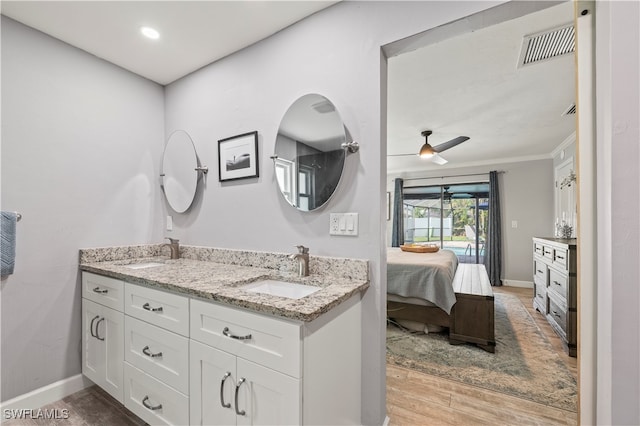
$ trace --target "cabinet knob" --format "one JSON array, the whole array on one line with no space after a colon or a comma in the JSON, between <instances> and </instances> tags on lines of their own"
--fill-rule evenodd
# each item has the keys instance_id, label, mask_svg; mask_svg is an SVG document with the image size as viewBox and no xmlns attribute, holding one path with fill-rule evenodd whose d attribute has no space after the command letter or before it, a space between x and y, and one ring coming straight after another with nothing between
<instances>
[{"instance_id":1,"label":"cabinet knob","mask_svg":"<svg viewBox=\"0 0 640 426\"><path fill-rule=\"evenodd\" d=\"M223 408L230 408L232 404L228 403L225 403L224 398L224 393L223 395L225 381L231 376L231 372L226 372L221 381L220 388L220 402ZM237 405L237 400L236 403Z\"/></svg>"},{"instance_id":2,"label":"cabinet knob","mask_svg":"<svg viewBox=\"0 0 640 426\"><path fill-rule=\"evenodd\" d=\"M144 309L153 312L163 312L163 307L161 306L156 308L152 308L149 303L145 303L142 307Z\"/></svg>"},{"instance_id":3,"label":"cabinet knob","mask_svg":"<svg viewBox=\"0 0 640 426\"><path fill-rule=\"evenodd\" d=\"M151 358L162 357L162 352L155 353L151 353L150 350L149 346L145 346L142 350L143 353Z\"/></svg>"},{"instance_id":4,"label":"cabinet knob","mask_svg":"<svg viewBox=\"0 0 640 426\"><path fill-rule=\"evenodd\" d=\"M252 335L250 334L244 336L240 336L232 334L230 331L228 327L224 327L222 334L226 336L237 340L250 340L252 337Z\"/></svg>"},{"instance_id":5,"label":"cabinet knob","mask_svg":"<svg viewBox=\"0 0 640 426\"><path fill-rule=\"evenodd\" d=\"M241 386L246 380L245 378L241 378L241 379L236 386L235 393L235 408L236 414L241 416L245 416L246 412L245 410L239 410L238 406L238 402L239 390Z\"/></svg>"},{"instance_id":6,"label":"cabinet knob","mask_svg":"<svg viewBox=\"0 0 640 426\"><path fill-rule=\"evenodd\" d=\"M157 410L162 409L162 404L161 404L154 406L150 405L147 401L149 400L148 394L147 397L146 395L142 401L142 403L143 405L150 410L154 411Z\"/></svg>"}]
</instances>

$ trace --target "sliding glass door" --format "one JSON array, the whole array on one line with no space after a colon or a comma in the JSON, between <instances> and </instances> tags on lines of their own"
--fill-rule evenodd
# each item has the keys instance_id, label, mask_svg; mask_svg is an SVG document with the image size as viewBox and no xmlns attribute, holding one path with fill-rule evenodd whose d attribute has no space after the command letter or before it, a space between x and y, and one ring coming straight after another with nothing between
<instances>
[{"instance_id":1,"label":"sliding glass door","mask_svg":"<svg viewBox=\"0 0 640 426\"><path fill-rule=\"evenodd\" d=\"M484 263L485 246L488 221L488 201L489 183L464 184L410 187L405 187L403 197L405 217L405 243L416 243L425 242L435 244L444 249L452 250L457 256L461 263Z\"/></svg>"}]
</instances>

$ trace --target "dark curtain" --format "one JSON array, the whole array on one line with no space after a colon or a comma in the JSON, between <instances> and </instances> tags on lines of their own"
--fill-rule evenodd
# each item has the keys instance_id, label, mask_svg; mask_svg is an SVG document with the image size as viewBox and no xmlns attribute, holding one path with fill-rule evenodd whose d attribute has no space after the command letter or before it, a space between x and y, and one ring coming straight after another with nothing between
<instances>
[{"instance_id":1,"label":"dark curtain","mask_svg":"<svg viewBox=\"0 0 640 426\"><path fill-rule=\"evenodd\" d=\"M394 180L395 186L394 194L393 213L392 243L392 247L398 247L404 243L404 228L403 205L403 179L398 178Z\"/></svg>"},{"instance_id":2,"label":"dark curtain","mask_svg":"<svg viewBox=\"0 0 640 426\"><path fill-rule=\"evenodd\" d=\"M502 286L501 278L502 250L502 235L499 188L498 179L498 172L492 170L490 174L489 209L489 218L485 256L485 266L492 286Z\"/></svg>"}]
</instances>

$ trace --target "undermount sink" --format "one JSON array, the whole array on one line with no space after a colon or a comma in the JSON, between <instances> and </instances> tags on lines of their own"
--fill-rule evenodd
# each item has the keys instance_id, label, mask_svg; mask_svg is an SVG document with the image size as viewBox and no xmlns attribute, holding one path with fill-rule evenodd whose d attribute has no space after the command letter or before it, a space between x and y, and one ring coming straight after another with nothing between
<instances>
[{"instance_id":1,"label":"undermount sink","mask_svg":"<svg viewBox=\"0 0 640 426\"><path fill-rule=\"evenodd\" d=\"M300 299L321 290L321 287L293 283L275 280L263 280L255 282L240 287L244 290L253 293L258 293L294 299Z\"/></svg>"},{"instance_id":2,"label":"undermount sink","mask_svg":"<svg viewBox=\"0 0 640 426\"><path fill-rule=\"evenodd\" d=\"M142 263L135 263L124 265L123 266L130 269L135 269L135 270L139 269L154 268L152 267L164 266L164 263L154 262L144 262Z\"/></svg>"}]
</instances>

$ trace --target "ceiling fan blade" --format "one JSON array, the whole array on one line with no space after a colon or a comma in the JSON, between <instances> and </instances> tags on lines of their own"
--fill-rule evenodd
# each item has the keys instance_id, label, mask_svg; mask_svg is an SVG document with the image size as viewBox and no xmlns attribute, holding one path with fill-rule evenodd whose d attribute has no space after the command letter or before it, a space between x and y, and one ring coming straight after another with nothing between
<instances>
[{"instance_id":1,"label":"ceiling fan blade","mask_svg":"<svg viewBox=\"0 0 640 426\"><path fill-rule=\"evenodd\" d=\"M438 154L436 153L429 159L434 163L439 165L443 165L447 163L448 163L448 161Z\"/></svg>"},{"instance_id":2,"label":"ceiling fan blade","mask_svg":"<svg viewBox=\"0 0 640 426\"><path fill-rule=\"evenodd\" d=\"M387 157L392 157L409 156L419 156L415 153L410 153L412 154L387 154Z\"/></svg>"},{"instance_id":3,"label":"ceiling fan blade","mask_svg":"<svg viewBox=\"0 0 640 426\"><path fill-rule=\"evenodd\" d=\"M470 139L469 137L465 136L459 136L447 142L445 142L434 147L433 148L434 151L438 153L454 147L461 143L462 143Z\"/></svg>"}]
</instances>

